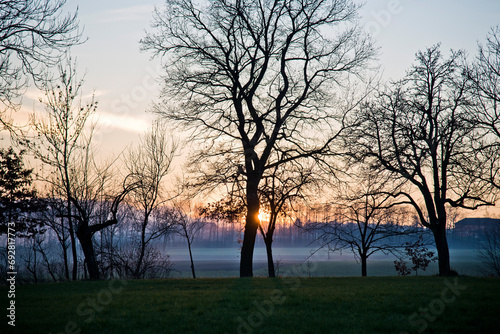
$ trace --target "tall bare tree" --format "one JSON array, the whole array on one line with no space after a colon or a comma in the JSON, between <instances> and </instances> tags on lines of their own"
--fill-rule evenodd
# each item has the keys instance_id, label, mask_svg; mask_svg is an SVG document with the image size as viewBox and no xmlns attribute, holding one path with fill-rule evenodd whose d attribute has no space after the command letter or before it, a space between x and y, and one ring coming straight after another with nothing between
<instances>
[{"instance_id":1,"label":"tall bare tree","mask_svg":"<svg viewBox=\"0 0 500 334\"><path fill-rule=\"evenodd\" d=\"M138 209L139 217L135 217L140 231L140 237L138 251L138 259L133 274L136 277L140 277L143 272L142 267L142 261L148 244L153 240L163 235L163 230L151 230L147 228L150 223L150 218L153 211L164 204L167 199L167 195L165 185L165 179L168 174L172 172L172 162L176 154L178 147L177 142L173 139L168 137L168 130L165 126L164 122L159 121L155 121L150 129L141 141L138 148L130 150L126 159L126 164L129 174L137 186L129 195L128 202L134 207Z\"/></svg>"},{"instance_id":2,"label":"tall bare tree","mask_svg":"<svg viewBox=\"0 0 500 334\"><path fill-rule=\"evenodd\" d=\"M221 0L196 2L191 0L168 0L164 9L155 9L153 31L142 40L143 49L150 50L165 61L164 103L155 109L157 113L191 131L190 139L203 143L195 154L197 163L213 159L220 161L227 157L231 163L227 172L244 175L247 215L241 252L240 277L253 276L252 262L255 240L259 224L258 215L260 206L259 185L266 170L296 160L307 159L331 151L333 142L342 126L337 126L344 115L333 107L332 89L343 85L347 74L359 72L374 54L370 41L362 35L355 23L358 6L349 0L269 0L261 1L243 0L231 1Z\"/></svg>"},{"instance_id":3,"label":"tall bare tree","mask_svg":"<svg viewBox=\"0 0 500 334\"><path fill-rule=\"evenodd\" d=\"M55 83L48 79L44 82L44 90L45 98L40 100L45 106L44 113L34 112L31 117L32 128L36 135L25 142L31 152L43 163L53 168L56 174L45 178L45 180L54 185L64 197L66 201L66 212L73 260L72 279L77 280L77 255L74 223L72 217L73 210L72 205L72 187L74 180L70 172L75 166L78 153L84 145L85 126L89 126L89 119L98 107L94 97L84 105L81 100L80 90L84 80L77 78L76 65L69 58L65 64L59 64L59 82Z\"/></svg>"},{"instance_id":4,"label":"tall bare tree","mask_svg":"<svg viewBox=\"0 0 500 334\"><path fill-rule=\"evenodd\" d=\"M500 189L500 26L496 26L491 29L486 39L486 44L478 44L478 53L475 60L465 68L472 90L475 99L475 103L473 113L476 117L475 120L480 127L488 134L487 140L477 144L479 154L483 156L473 168L474 171L479 171L478 175L485 175L490 182L498 189ZM489 157L490 164L486 165L481 162L485 157Z\"/></svg>"},{"instance_id":5,"label":"tall bare tree","mask_svg":"<svg viewBox=\"0 0 500 334\"><path fill-rule=\"evenodd\" d=\"M31 77L37 82L42 79L41 74L45 67L51 67L57 64L69 47L81 43L81 33L78 28L77 12L64 16L62 12L66 0L5 0L0 2L0 121L5 128L10 126L4 107L16 109L19 105L17 98L21 95L27 84L27 78Z\"/></svg>"},{"instance_id":6,"label":"tall bare tree","mask_svg":"<svg viewBox=\"0 0 500 334\"><path fill-rule=\"evenodd\" d=\"M34 136L25 135L24 143L36 158L51 169L48 175L40 173L39 177L50 184L65 201L66 210L63 214L67 221L73 260L72 280L76 280L78 275L77 237L84 253L86 265L91 279L99 279L99 273L93 246L92 238L95 233L112 224L117 224L116 214L119 205L135 185L131 179L126 177L120 186L107 188L112 183L111 163L103 167L97 165L92 147L92 139L95 125L89 121L98 106L93 97L87 104L82 103L80 93L83 80L78 79L76 71L76 63L72 63L70 58L66 64L59 64L59 83L54 83L49 77L44 84L45 97L41 101L46 107L42 114L34 112L31 119ZM100 204L110 202L106 212L99 212ZM104 221L97 217L104 216Z\"/></svg>"},{"instance_id":7,"label":"tall bare tree","mask_svg":"<svg viewBox=\"0 0 500 334\"><path fill-rule=\"evenodd\" d=\"M474 62L469 68L468 74L473 86L475 95L478 100L478 121L492 132L496 136L500 139L500 25L492 28L486 39L486 45L478 44L478 53Z\"/></svg>"},{"instance_id":8,"label":"tall bare tree","mask_svg":"<svg viewBox=\"0 0 500 334\"><path fill-rule=\"evenodd\" d=\"M476 161L480 158L475 148L484 138L484 133L478 130L471 107L474 102L468 89L468 81L461 70L462 56L461 52L451 52L450 58L444 60L438 45L416 53L416 62L411 68L405 78L379 94L373 101L366 103L354 116L353 121L359 125L351 132L350 153L356 161L368 164L371 168L388 173L395 181L406 186L394 192L393 196L399 198L401 203L413 206L417 213L421 224L432 231L438 253L440 276L450 273L450 262L446 231L448 206L469 209L475 209L481 206L495 204L495 195L490 184L484 181L471 167L477 165L488 165L488 161Z\"/></svg>"},{"instance_id":9,"label":"tall bare tree","mask_svg":"<svg viewBox=\"0 0 500 334\"><path fill-rule=\"evenodd\" d=\"M169 220L173 230L186 240L188 248L190 260L192 277L195 279L196 275L192 250L192 246L195 239L207 224L203 219L195 217L195 213L189 200L185 200L183 201L176 201L173 206L166 211L166 215L164 217Z\"/></svg>"},{"instance_id":10,"label":"tall bare tree","mask_svg":"<svg viewBox=\"0 0 500 334\"><path fill-rule=\"evenodd\" d=\"M321 179L316 172L314 165L308 166L296 162L292 162L285 165L279 165L272 169L267 170L263 177L263 181L259 187L259 193L261 205L261 210L268 213L268 219L260 219L259 230L264 240L266 246L266 250L268 266L268 277L276 277L272 249L274 235L279 217L285 217L293 211L295 203L305 200L308 192L313 189L320 190L320 185Z\"/></svg>"},{"instance_id":11,"label":"tall bare tree","mask_svg":"<svg viewBox=\"0 0 500 334\"><path fill-rule=\"evenodd\" d=\"M489 276L492 275L500 277L500 224L498 224L485 231L484 240L480 243L480 247L477 253L482 265L482 270L484 274Z\"/></svg>"},{"instance_id":12,"label":"tall bare tree","mask_svg":"<svg viewBox=\"0 0 500 334\"><path fill-rule=\"evenodd\" d=\"M100 274L98 264L95 252L93 238L96 233L110 226L118 223L118 213L120 206L128 194L139 186L133 178L128 175L117 185L112 183L118 181L113 176L113 163L108 163L103 166L96 165L95 154L91 149L90 136L89 141L84 145L84 149L79 151L77 156L76 163L72 165L70 176L71 181L70 188L70 200L75 209L69 216L76 221L75 228L75 232L83 251L85 258L85 263L90 279L100 279Z\"/></svg>"}]
</instances>

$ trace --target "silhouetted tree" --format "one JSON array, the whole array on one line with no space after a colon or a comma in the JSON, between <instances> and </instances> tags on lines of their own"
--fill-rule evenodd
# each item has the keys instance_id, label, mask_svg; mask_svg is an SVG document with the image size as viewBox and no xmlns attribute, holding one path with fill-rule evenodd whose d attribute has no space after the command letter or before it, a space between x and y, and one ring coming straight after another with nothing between
<instances>
[{"instance_id":1,"label":"silhouetted tree","mask_svg":"<svg viewBox=\"0 0 500 334\"><path fill-rule=\"evenodd\" d=\"M272 278L276 276L272 250L272 245L277 222L280 216L285 217L293 210L294 203L305 200L307 192L314 188L316 191L315 195L317 195L319 188L320 178L316 173L314 165L308 166L302 165L296 162L292 162L285 165L278 165L272 169L267 170L259 187L259 193L261 206L261 210L268 213L268 219L260 219L259 230L264 240L266 248L268 267L268 276Z\"/></svg>"},{"instance_id":2,"label":"silhouetted tree","mask_svg":"<svg viewBox=\"0 0 500 334\"><path fill-rule=\"evenodd\" d=\"M66 211L62 214L67 220L73 258L72 280L76 280L78 262L76 248L76 236L80 242L85 258L85 262L91 279L99 279L99 273L92 240L93 235L104 228L117 223L116 214L119 205L123 200L125 195L135 188L134 181L126 177L117 188L111 183L113 179L111 170L112 164L102 167L97 165L92 148L92 138L95 125L88 122L97 107L97 102L93 98L85 105L78 99L83 81L78 79L76 73L76 64L72 64L70 58L66 64L59 65L59 84L47 79L44 85L45 98L40 100L45 106L45 114L41 117L36 112L32 116L32 127L35 132L34 136L28 138L25 143L30 151L44 164L51 167L53 172L48 176L40 174L40 178L55 188L55 192L65 200Z\"/></svg>"},{"instance_id":3,"label":"silhouetted tree","mask_svg":"<svg viewBox=\"0 0 500 334\"><path fill-rule=\"evenodd\" d=\"M483 140L485 134L477 128L472 109L473 101L468 88L468 80L461 69L462 52L451 52L450 59L443 59L438 45L416 53L416 64L412 66L405 78L393 84L371 101L363 105L353 117L353 123L358 124L352 132L348 142L350 155L355 161L366 164L371 168L386 173L397 182L404 185L391 194L401 203L410 205L416 210L421 224L432 231L438 253L440 275L447 275L450 271L449 249L446 235L447 213L447 206L469 209L475 209L481 206L494 204L495 194L490 184L471 167L478 165L489 165L489 161L481 160L475 145Z\"/></svg>"},{"instance_id":4,"label":"silhouetted tree","mask_svg":"<svg viewBox=\"0 0 500 334\"><path fill-rule=\"evenodd\" d=\"M194 262L192 252L192 246L193 242L199 233L203 229L206 224L204 220L197 218L192 217L193 211L190 207L190 203L183 203L177 202L174 206L167 211L167 219L170 220L173 230L185 239L187 243L190 258L192 277L196 278Z\"/></svg>"},{"instance_id":5,"label":"silhouetted tree","mask_svg":"<svg viewBox=\"0 0 500 334\"><path fill-rule=\"evenodd\" d=\"M55 66L70 46L81 43L81 34L78 29L77 12L62 17L62 8L67 0L5 0L0 2L0 105L0 121L4 127L10 127L4 107L16 109L19 104L16 100L27 86L27 76L31 76L36 82L41 79L41 73L45 68Z\"/></svg>"},{"instance_id":6,"label":"silhouetted tree","mask_svg":"<svg viewBox=\"0 0 500 334\"><path fill-rule=\"evenodd\" d=\"M495 226L490 228L489 230L485 231L485 238L480 244L478 252L479 259L481 260L484 274L488 275L492 275L500 277L500 223Z\"/></svg>"},{"instance_id":7,"label":"silhouetted tree","mask_svg":"<svg viewBox=\"0 0 500 334\"><path fill-rule=\"evenodd\" d=\"M77 266L78 262L76 248L75 230L73 218L72 198L75 198L72 187L75 180L72 177L71 172L77 162L79 152L84 145L85 128L91 115L96 111L97 103L92 95L91 101L84 105L78 100L83 80L78 79L76 71L76 61L73 65L70 58L66 64L59 64L58 68L59 74L59 83L54 83L48 77L43 86L45 98L40 100L45 106L45 112L41 115L35 112L31 117L32 128L36 135L25 142L29 151L33 152L34 156L43 163L53 168L56 174L45 178L45 180L57 188L61 196L65 197L66 205L66 212L65 217L67 218L73 261L72 279L77 280Z\"/></svg>"},{"instance_id":8,"label":"silhouetted tree","mask_svg":"<svg viewBox=\"0 0 500 334\"><path fill-rule=\"evenodd\" d=\"M142 267L142 262L148 243L164 234L165 230L152 230L147 228L150 223L150 217L154 210L166 203L167 197L164 183L166 176L172 171L172 162L175 156L178 146L174 140L167 137L168 130L166 129L165 124L159 121L155 121L152 126L151 130L147 132L137 149L131 149L125 162L131 179L137 186L131 191L128 197L128 203L139 210L136 213L140 216L132 218L139 227L139 238L138 257L136 266L133 272L133 276L138 277L145 273Z\"/></svg>"},{"instance_id":9,"label":"silhouetted tree","mask_svg":"<svg viewBox=\"0 0 500 334\"><path fill-rule=\"evenodd\" d=\"M482 142L477 143L478 156L481 156L471 168L479 177L483 177L490 182L498 189L500 189L500 180L499 176L500 168L500 26L495 26L489 33L486 39L486 44L478 44L478 53L474 62L465 68L472 89L472 93L475 99L473 113L476 124L489 134ZM484 164L484 159L489 159L490 164Z\"/></svg>"},{"instance_id":10,"label":"silhouetted tree","mask_svg":"<svg viewBox=\"0 0 500 334\"><path fill-rule=\"evenodd\" d=\"M131 177L127 176L117 185L113 184L115 174L112 169L113 165L98 166L95 161L94 153L91 149L90 139L86 144L83 151L78 152L77 159L78 163L72 165L71 174L70 199L71 203L74 208L74 212L70 212L71 218L76 221L75 228L75 232L83 251L85 258L85 264L90 278L95 280L100 278L100 274L97 259L95 252L93 238L94 234L110 226L118 223L117 215L120 206L123 202L126 196L137 187L137 183Z\"/></svg>"},{"instance_id":11,"label":"silhouetted tree","mask_svg":"<svg viewBox=\"0 0 500 334\"><path fill-rule=\"evenodd\" d=\"M478 99L477 108L478 121L495 135L500 138L500 26L493 27L487 37L485 45L478 44L478 54L475 60L468 69L468 76L472 83L474 90L473 92Z\"/></svg>"},{"instance_id":12,"label":"silhouetted tree","mask_svg":"<svg viewBox=\"0 0 500 334\"><path fill-rule=\"evenodd\" d=\"M163 92L164 103L156 105L155 112L190 131L190 139L204 144L193 156L192 163L199 164L200 179L206 188L214 188L232 181L231 175L239 174L244 177L247 212L240 262L240 277L253 276L253 253L259 222L258 216L260 207L259 186L266 171L279 165L315 157L333 151L332 145L340 130L343 111L333 108L332 88L347 83L346 76L351 73L359 73L374 53L370 41L362 35L355 23L358 7L349 0L263 1L258 2L247 0L229 1L221 0L196 2L189 0L167 0L165 10L156 9L154 13L154 31L141 40L143 49L151 50L165 61L165 86ZM221 174L205 164L225 169L225 173ZM226 160L231 163L226 167L222 165Z\"/></svg>"},{"instance_id":13,"label":"silhouetted tree","mask_svg":"<svg viewBox=\"0 0 500 334\"><path fill-rule=\"evenodd\" d=\"M314 188L317 193L323 180L314 164L306 166L296 161L292 161L286 164L281 164L269 169L264 173L258 192L260 204L259 221L258 229L263 238L266 247L266 251L268 266L268 273L269 277L276 277L272 249L272 247L278 218L285 217L293 211L293 205L305 200L309 191ZM234 181L233 186L229 191L229 196L209 205L201 210L201 214L207 218L223 220L230 222L235 222L241 219L247 213L247 208L244 184L244 180L240 177Z\"/></svg>"},{"instance_id":14,"label":"silhouetted tree","mask_svg":"<svg viewBox=\"0 0 500 334\"><path fill-rule=\"evenodd\" d=\"M48 228L47 223L43 218L43 214L47 209L48 204L46 200L38 198L37 193L32 184L32 169L25 168L23 160L24 151L20 151L18 155L11 146L8 150L0 148L0 234L9 234L9 238L19 239L23 238L23 243L28 252L19 257L25 261L26 269L32 274L33 280L36 284L38 281L40 269L39 265L45 265L54 279L56 278L52 271L52 266L47 258L45 249L42 244L45 238L45 233ZM21 240L16 242L21 245ZM37 258L40 254L41 258Z\"/></svg>"},{"instance_id":15,"label":"silhouetted tree","mask_svg":"<svg viewBox=\"0 0 500 334\"><path fill-rule=\"evenodd\" d=\"M396 208L397 203L388 192L393 184L387 177L381 174L372 173L358 169L348 178L344 181L344 185L334 201L334 215L328 222L315 222L302 227L317 235L322 248L326 247L331 251L341 251L345 249L350 250L361 263L361 276L367 276L367 262L369 257L378 252L386 254L396 254L403 248L402 237L412 238L420 231L409 226L404 226L406 213L404 208Z\"/></svg>"}]
</instances>

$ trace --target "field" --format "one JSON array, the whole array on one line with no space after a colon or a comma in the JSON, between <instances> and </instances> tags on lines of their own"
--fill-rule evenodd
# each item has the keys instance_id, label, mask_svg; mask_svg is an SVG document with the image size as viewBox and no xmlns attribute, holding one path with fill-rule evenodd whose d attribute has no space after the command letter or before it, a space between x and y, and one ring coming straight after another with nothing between
<instances>
[{"instance_id":1,"label":"field","mask_svg":"<svg viewBox=\"0 0 500 334\"><path fill-rule=\"evenodd\" d=\"M416 333L493 333L497 327L497 319L500 309L500 280L491 278L458 277L458 278L427 277L354 277L320 278L290 277L273 279L261 278L246 279L224 278L117 281L85 281L16 286L16 331L12 331L4 314L0 329L0 333L142 333ZM3 313L7 312L7 287L1 286L0 290Z\"/></svg>"}]
</instances>

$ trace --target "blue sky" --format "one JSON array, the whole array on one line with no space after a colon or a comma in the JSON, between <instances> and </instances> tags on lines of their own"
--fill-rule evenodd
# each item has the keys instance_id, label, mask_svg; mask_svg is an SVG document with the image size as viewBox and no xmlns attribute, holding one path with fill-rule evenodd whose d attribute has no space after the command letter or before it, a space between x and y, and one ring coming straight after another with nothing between
<instances>
[{"instance_id":1,"label":"blue sky","mask_svg":"<svg viewBox=\"0 0 500 334\"><path fill-rule=\"evenodd\" d=\"M478 41L482 41L491 27L500 24L500 1L496 0L407 0L367 0L365 7L361 10L362 21L368 31L372 31L376 42L381 48L380 62L387 76L396 79L400 77L413 61L415 52L440 42L444 51L451 49L465 49L470 56L474 56Z\"/></svg>"},{"instance_id":2,"label":"blue sky","mask_svg":"<svg viewBox=\"0 0 500 334\"><path fill-rule=\"evenodd\" d=\"M87 42L72 49L72 56L77 58L79 73L86 73L86 83L83 90L86 96L94 91L99 101L98 114L101 126L96 138L103 152L111 151L116 154L137 140L139 135L147 128L154 117L146 111L153 100L157 97L160 87L155 81L156 74L161 73L158 61L150 61L150 54L139 51L139 41L149 28L153 7L163 5L163 0L134 1L130 0L68 0L64 11L73 11L78 5L80 25L84 28L84 36L89 37ZM474 55L478 41L483 41L490 27L500 24L500 1L496 0L438 0L368 0L360 13L361 22L367 31L372 33L380 50L379 62L386 78L398 79L413 61L415 52L438 42L442 42L442 50L457 49L465 49L470 56ZM25 97L23 110L16 117L22 119L29 112L37 108L36 97L41 94L32 88Z\"/></svg>"}]
</instances>

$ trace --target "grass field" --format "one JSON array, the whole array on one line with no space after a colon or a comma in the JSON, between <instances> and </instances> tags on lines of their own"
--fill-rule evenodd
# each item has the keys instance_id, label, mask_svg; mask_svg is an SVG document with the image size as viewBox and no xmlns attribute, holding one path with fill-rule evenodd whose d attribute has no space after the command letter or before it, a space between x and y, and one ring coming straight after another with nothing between
<instances>
[{"instance_id":1,"label":"grass field","mask_svg":"<svg viewBox=\"0 0 500 334\"><path fill-rule=\"evenodd\" d=\"M212 279L188 279L81 282L71 282L16 286L16 332L7 324L8 318L3 314L0 333L135 333L417 333L422 331L426 333L498 333L498 317L500 313L500 279L464 277L455 278L427 277L310 278L291 277L272 279L261 278L245 279L234 278ZM1 286L0 290L3 312L7 313L7 287Z\"/></svg>"}]
</instances>

